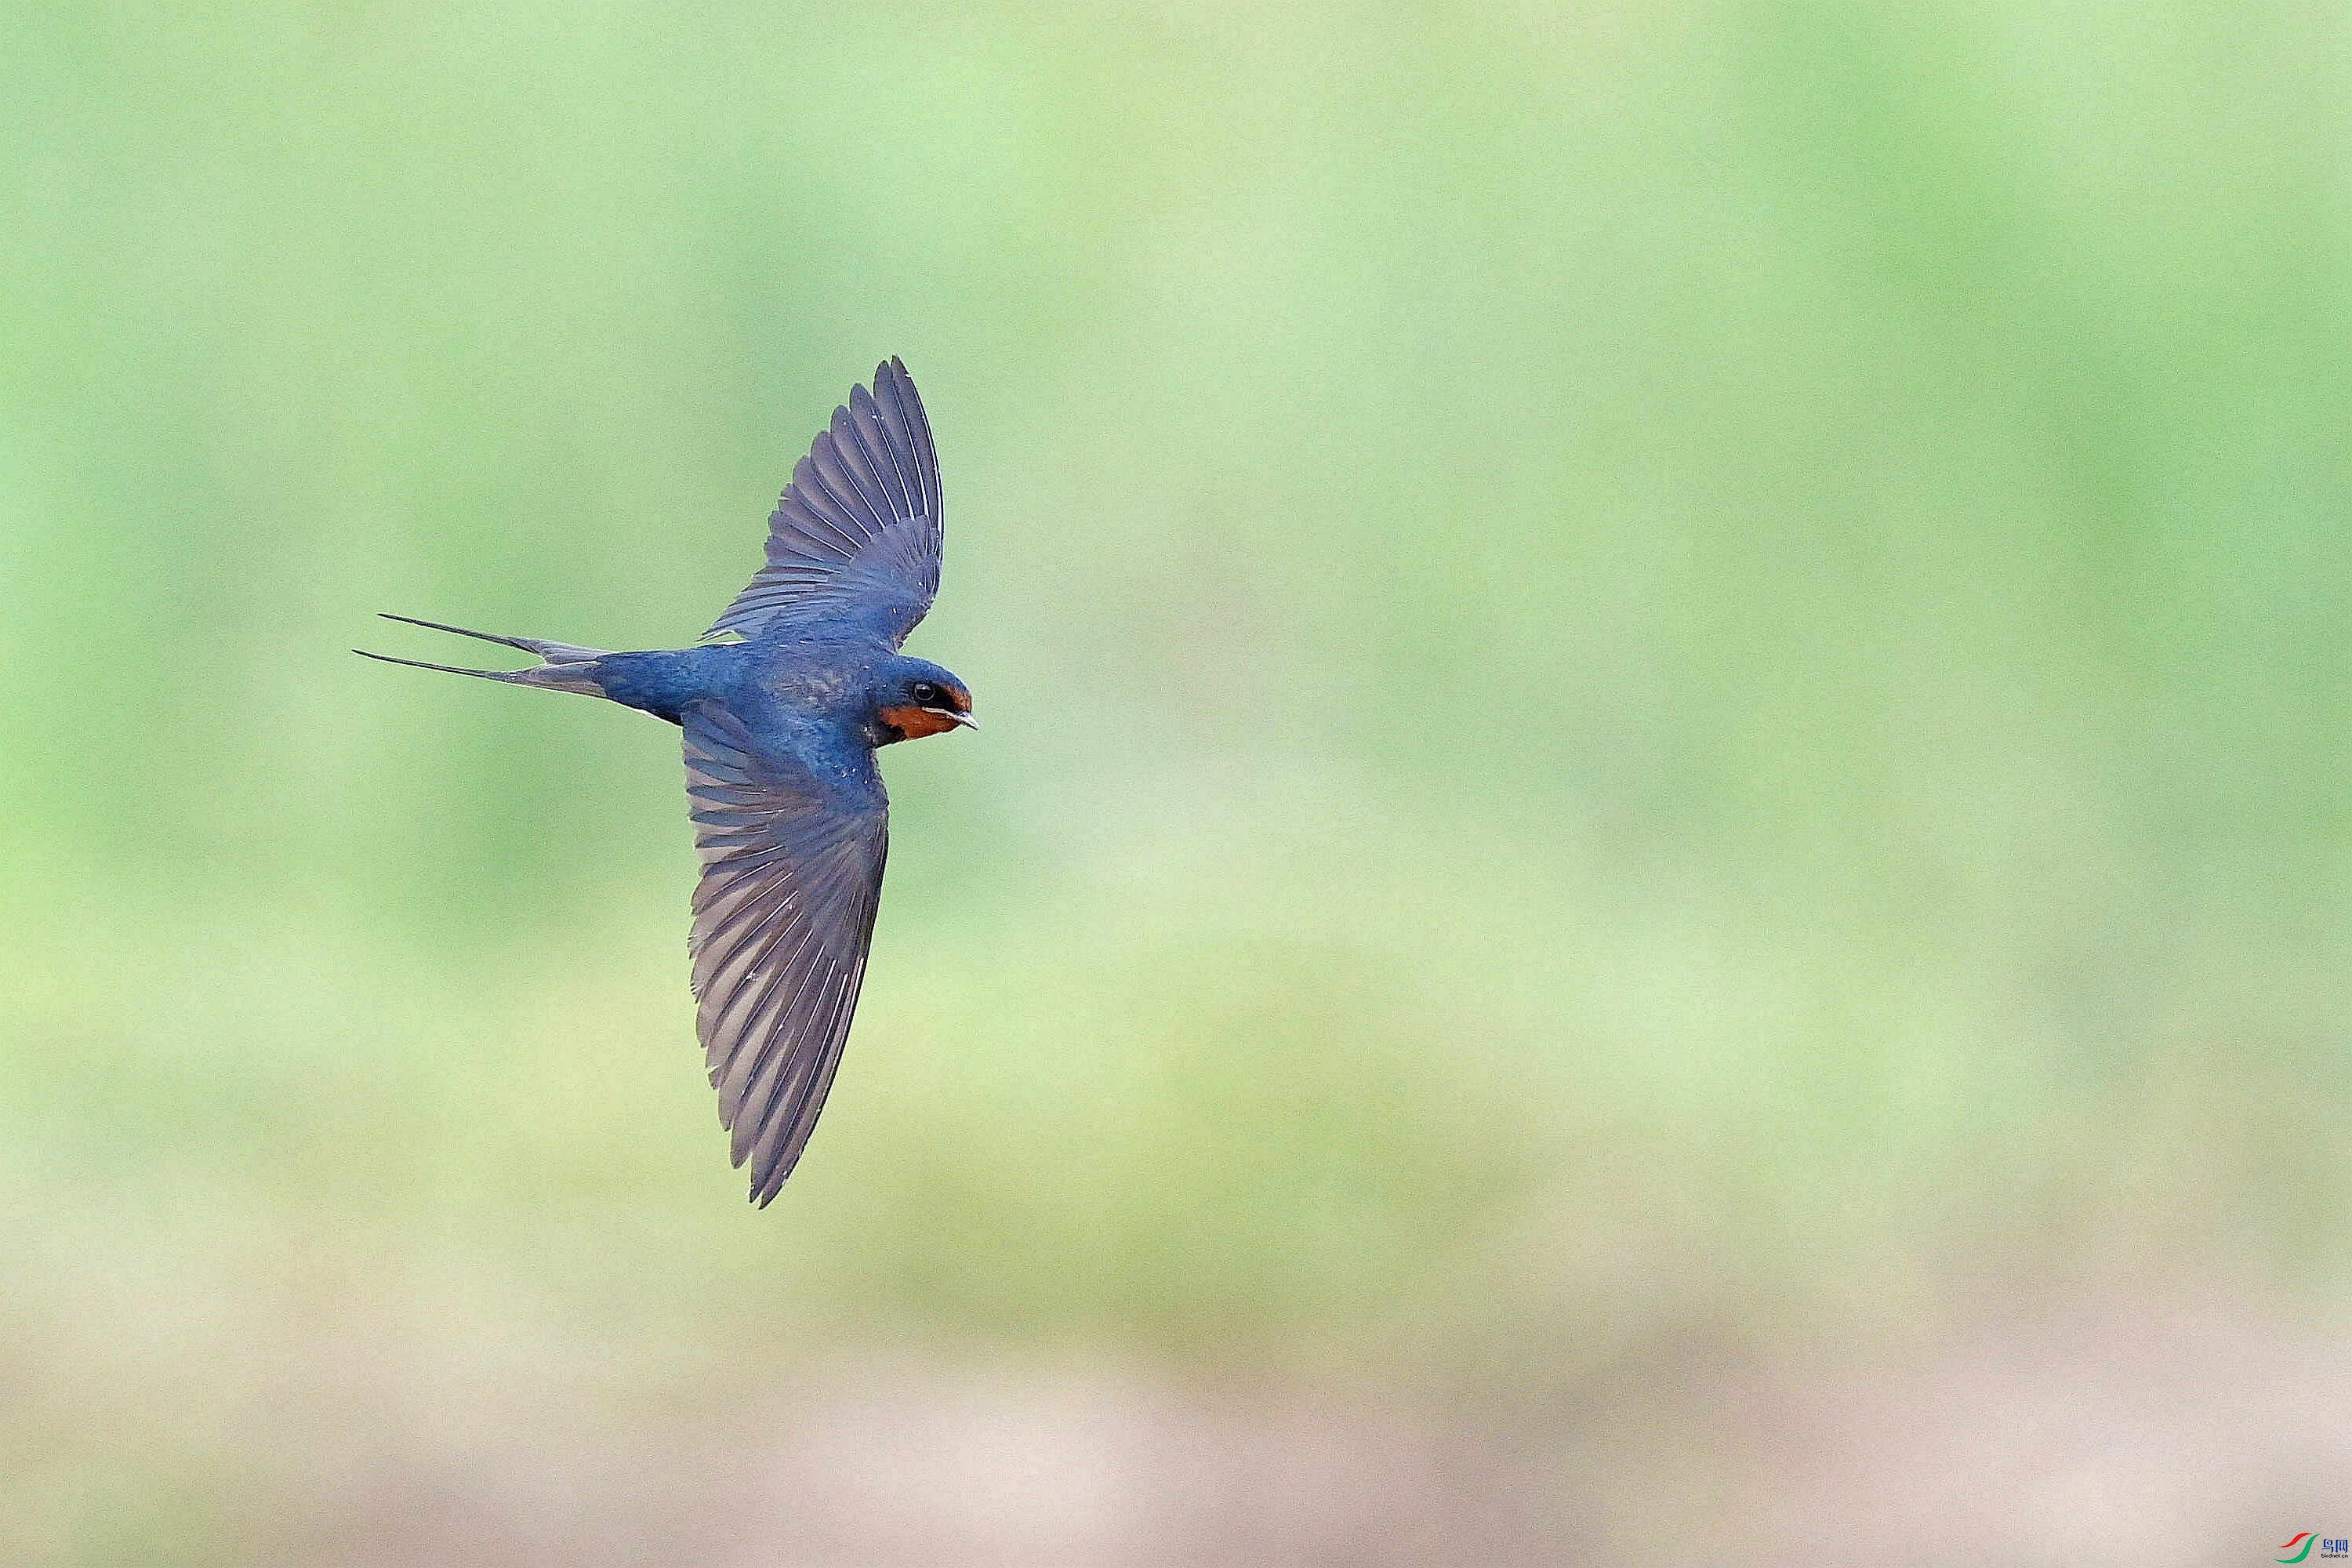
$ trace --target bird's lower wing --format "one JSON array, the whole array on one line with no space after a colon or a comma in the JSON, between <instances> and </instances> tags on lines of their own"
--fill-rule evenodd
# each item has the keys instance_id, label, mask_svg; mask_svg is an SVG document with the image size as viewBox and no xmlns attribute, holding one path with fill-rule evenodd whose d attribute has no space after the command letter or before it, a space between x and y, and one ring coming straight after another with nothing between
<instances>
[{"instance_id":1,"label":"bird's lower wing","mask_svg":"<svg viewBox=\"0 0 2352 1568\"><path fill-rule=\"evenodd\" d=\"M716 704L702 704L683 715L690 808L703 868L696 894L690 949L700 1037L736 1165L751 1163L752 1201L763 1205L773 1197L799 1158L823 1106L847 1035L862 981L887 851L887 810L877 782L869 797L845 800L801 771L766 757L741 721Z\"/></svg>"}]
</instances>

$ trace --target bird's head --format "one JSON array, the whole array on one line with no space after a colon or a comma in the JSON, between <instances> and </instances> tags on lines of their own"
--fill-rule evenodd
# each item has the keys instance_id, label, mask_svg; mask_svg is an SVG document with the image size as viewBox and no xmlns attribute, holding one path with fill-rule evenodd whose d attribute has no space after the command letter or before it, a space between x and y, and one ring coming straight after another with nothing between
<instances>
[{"instance_id":1,"label":"bird's head","mask_svg":"<svg viewBox=\"0 0 2352 1568\"><path fill-rule=\"evenodd\" d=\"M951 673L929 662L900 657L884 668L877 683L875 719L884 744L940 733L959 726L978 727L971 714L971 696L968 688Z\"/></svg>"}]
</instances>

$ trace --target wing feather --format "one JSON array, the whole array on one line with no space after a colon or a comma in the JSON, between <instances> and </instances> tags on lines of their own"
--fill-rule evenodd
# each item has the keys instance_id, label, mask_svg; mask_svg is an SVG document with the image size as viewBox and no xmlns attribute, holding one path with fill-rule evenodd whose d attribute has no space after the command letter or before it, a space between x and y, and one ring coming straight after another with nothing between
<instances>
[{"instance_id":1,"label":"wing feather","mask_svg":"<svg viewBox=\"0 0 2352 1568\"><path fill-rule=\"evenodd\" d=\"M847 411L866 464L883 489L887 502L895 516L917 516L924 513L924 500L916 488L910 485L897 456L890 448L889 433L881 419L877 404L863 385L854 388Z\"/></svg>"},{"instance_id":2,"label":"wing feather","mask_svg":"<svg viewBox=\"0 0 2352 1568\"><path fill-rule=\"evenodd\" d=\"M797 1163L822 1109L850 1027L870 942L887 844L887 805L876 773L843 783L764 754L741 721L714 702L689 709L683 719L689 803L704 871L693 901L692 972L700 1040L737 1165L750 1162L752 1199L765 1205Z\"/></svg>"},{"instance_id":3,"label":"wing feather","mask_svg":"<svg viewBox=\"0 0 2352 1568\"><path fill-rule=\"evenodd\" d=\"M935 447L919 397L902 363L895 358L877 367L872 390L858 385L812 444L772 515L764 565L710 628L709 637L730 633L748 638L816 621L860 623L897 647L926 614L937 593L942 542L942 494Z\"/></svg>"},{"instance_id":4,"label":"wing feather","mask_svg":"<svg viewBox=\"0 0 2352 1568\"><path fill-rule=\"evenodd\" d=\"M939 466L930 431L919 398L902 364L893 359L889 374L877 374L874 396L887 435L891 452L908 477L921 513L936 521L943 517Z\"/></svg>"},{"instance_id":5,"label":"wing feather","mask_svg":"<svg viewBox=\"0 0 2352 1568\"><path fill-rule=\"evenodd\" d=\"M866 449L857 424L847 405L836 407L830 431L831 454L839 475L847 481L858 510L863 514L894 519L904 514L898 500L884 487L871 453Z\"/></svg>"}]
</instances>

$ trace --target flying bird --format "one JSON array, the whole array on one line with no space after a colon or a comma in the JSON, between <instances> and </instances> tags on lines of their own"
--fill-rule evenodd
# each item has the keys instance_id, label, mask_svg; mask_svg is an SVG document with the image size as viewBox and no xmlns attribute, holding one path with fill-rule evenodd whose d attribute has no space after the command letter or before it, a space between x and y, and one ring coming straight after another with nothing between
<instances>
[{"instance_id":1,"label":"flying bird","mask_svg":"<svg viewBox=\"0 0 2352 1568\"><path fill-rule=\"evenodd\" d=\"M866 963L887 847L887 800L875 754L881 746L975 725L968 686L945 668L898 651L937 595L942 549L940 477L931 434L914 384L895 356L853 393L798 465L771 519L764 565L692 648L624 652L482 632L397 616L383 617L503 645L538 656L539 665L516 670L471 669L353 650L383 661L604 698L681 726L689 808L701 865L689 942L698 1028L736 1167L751 1164L751 1201L765 1207L794 1168L815 1124L844 1049Z\"/></svg>"}]
</instances>

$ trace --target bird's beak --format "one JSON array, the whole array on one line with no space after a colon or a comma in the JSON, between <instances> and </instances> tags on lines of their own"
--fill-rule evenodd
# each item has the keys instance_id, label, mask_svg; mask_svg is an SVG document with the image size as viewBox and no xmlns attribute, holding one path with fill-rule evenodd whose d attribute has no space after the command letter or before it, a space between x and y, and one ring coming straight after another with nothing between
<instances>
[{"instance_id":1,"label":"bird's beak","mask_svg":"<svg viewBox=\"0 0 2352 1568\"><path fill-rule=\"evenodd\" d=\"M976 720L970 712L961 712L940 707L929 707L923 710L947 720L955 725L971 728L976 731L980 728Z\"/></svg>"}]
</instances>

